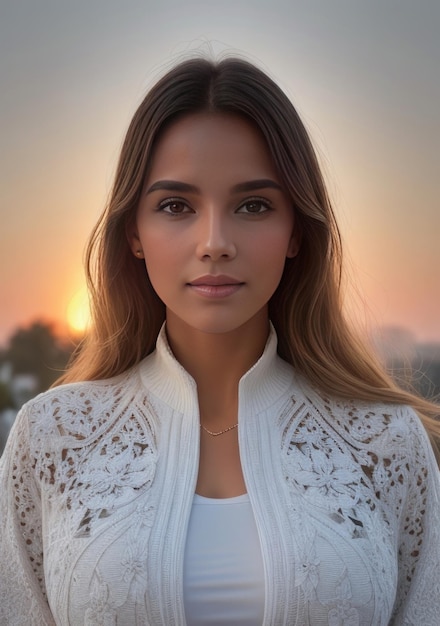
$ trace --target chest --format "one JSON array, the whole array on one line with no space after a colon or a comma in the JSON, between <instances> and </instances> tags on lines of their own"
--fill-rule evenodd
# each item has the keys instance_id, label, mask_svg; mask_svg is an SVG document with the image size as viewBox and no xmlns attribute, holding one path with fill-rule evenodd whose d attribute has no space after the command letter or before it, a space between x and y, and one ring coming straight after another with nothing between
<instances>
[{"instance_id":1,"label":"chest","mask_svg":"<svg viewBox=\"0 0 440 626\"><path fill-rule=\"evenodd\" d=\"M177 626L185 625L184 592L184 564L192 502L202 461L198 415L182 420L180 415L164 415L156 440L146 431L142 439L114 431L111 436L117 445L110 446L103 441L76 454L74 471L69 470L69 458L75 454L74 449L66 455L64 469L56 472L44 491L45 574L51 607L59 623L92 625L126 623ZM342 623L385 625L389 622L395 594L396 568L396 532L385 507L375 496L375 488L362 468L368 456L356 458L338 437L309 418L305 408L293 411L291 401L283 400L269 412L244 416L237 432L235 455L250 502L259 542L265 579L264 626ZM68 495L70 485L77 500L73 504Z\"/></svg>"},{"instance_id":2,"label":"chest","mask_svg":"<svg viewBox=\"0 0 440 626\"><path fill-rule=\"evenodd\" d=\"M242 470L238 437L238 432L236 428L216 436L208 433L202 429L200 435L200 449L196 493L212 498L227 498L237 496L245 493L247 489L244 479Z\"/></svg>"},{"instance_id":3,"label":"chest","mask_svg":"<svg viewBox=\"0 0 440 626\"><path fill-rule=\"evenodd\" d=\"M265 580L264 624L313 624L344 623L341 616L345 615L348 623L387 624L391 613L396 575L395 540L385 516L378 507L372 512L368 505L366 495L357 485L357 478L347 472L331 482L325 467L312 468L300 457L294 461L290 456L271 458L261 452L248 450L244 444L241 459L258 540ZM87 492L83 496L84 503L75 512L62 501L51 498L45 516L45 572L52 610L60 623L96 625L104 623L136 623L136 616L142 615L143 624L185 625L184 592L185 553L198 464L181 468L181 476L170 472L169 461L158 453L153 481L121 482L118 488L118 499L106 498L104 508L102 497L87 499Z\"/></svg>"}]
</instances>

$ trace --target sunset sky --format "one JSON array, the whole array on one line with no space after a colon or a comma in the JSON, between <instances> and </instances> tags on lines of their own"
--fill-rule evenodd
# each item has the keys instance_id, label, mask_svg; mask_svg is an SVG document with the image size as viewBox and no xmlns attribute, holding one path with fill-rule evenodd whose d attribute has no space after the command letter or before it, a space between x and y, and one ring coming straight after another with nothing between
<instances>
[{"instance_id":1,"label":"sunset sky","mask_svg":"<svg viewBox=\"0 0 440 626\"><path fill-rule=\"evenodd\" d=\"M105 202L124 132L145 91L171 64L192 50L231 52L244 56L265 69L291 97L311 134L322 161L347 250L347 268L358 293L357 315L363 318L362 298L371 325L407 327L421 341L440 341L440 3L435 0L219 0L215 2L185 0L0 0L1 157L0 170L0 283L2 299L0 310L0 343L6 341L15 328L37 318L64 322L67 312L77 308L83 286L82 255L86 239Z\"/></svg>"}]
</instances>

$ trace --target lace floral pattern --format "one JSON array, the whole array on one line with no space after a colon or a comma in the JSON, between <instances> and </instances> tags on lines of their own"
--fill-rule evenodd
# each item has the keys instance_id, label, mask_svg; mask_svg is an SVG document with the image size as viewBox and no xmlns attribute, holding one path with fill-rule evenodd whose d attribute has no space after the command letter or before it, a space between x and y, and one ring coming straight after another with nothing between
<instances>
[{"instance_id":1,"label":"lace floral pattern","mask_svg":"<svg viewBox=\"0 0 440 626\"><path fill-rule=\"evenodd\" d=\"M383 412L371 410L371 405L363 408L361 403L353 404L331 401L327 398L317 399L312 395L299 405L293 397L294 414L284 425L283 443L285 476L293 501L300 499L303 504L296 505L296 515L289 515L296 533L299 528L310 528L310 518L299 525L297 511L303 511L307 503L326 527L321 533L331 535L330 529L347 539L359 541L358 547L371 565L371 584L377 597L393 597L391 572L397 573L395 565L399 559L399 603L404 602L407 591L410 587L423 547L423 537L427 535L423 517L428 505L425 486L428 474L426 459L420 446L407 445L421 428L414 416L401 407L394 407ZM302 561L302 569L297 577L297 584L302 588L304 600L309 602L319 598L320 562L313 550L316 540L307 529L301 537L302 550L312 555ZM328 611L328 624L356 626L360 623L358 612L351 604L351 592L346 570L342 570L339 581L335 581L334 594L337 604ZM397 556L392 548L398 528L403 530ZM377 537L375 543L367 540L371 537Z\"/></svg>"},{"instance_id":2,"label":"lace floral pattern","mask_svg":"<svg viewBox=\"0 0 440 626\"><path fill-rule=\"evenodd\" d=\"M116 626L117 622L117 612L115 608L110 605L109 598L109 592L108 585L102 581L98 571L96 571L92 584L90 594L90 605L85 612L85 626Z\"/></svg>"},{"instance_id":3,"label":"lace floral pattern","mask_svg":"<svg viewBox=\"0 0 440 626\"><path fill-rule=\"evenodd\" d=\"M121 624L181 626L185 623L180 579L187 524L197 471L198 414L185 415L167 401L171 382L181 385L182 395L194 392L185 381L176 382L181 367L171 370L168 362L153 379L155 393L149 390L137 369L110 381L70 385L49 391L27 405L17 418L1 467L1 522L0 623L10 626L52 626L59 624L96 626ZM265 407L248 414L240 425L244 468L257 525L262 537L262 559L279 574L267 581L272 592L272 610L263 626L324 626L437 626L440 609L440 533L438 519L440 512L438 472L417 415L405 407L383 407L325 398L302 381L289 383L281 398L278 380ZM187 394L184 407L197 406Z\"/></svg>"},{"instance_id":4,"label":"lace floral pattern","mask_svg":"<svg viewBox=\"0 0 440 626\"><path fill-rule=\"evenodd\" d=\"M124 397L123 384L106 395L102 384L97 386L96 393L78 394L73 386L47 399L34 414L33 418L38 425L35 438L45 453L35 460L35 471L45 490L48 500L55 499L58 506L65 506L68 510L83 511L83 516L79 521L76 536L80 537L88 535L97 519L107 518L117 509L137 496L138 492L152 484L157 458L155 439L150 421L154 412L146 397L140 401ZM53 423L37 418L47 412L53 415ZM97 401L100 407L98 421L92 408Z\"/></svg>"}]
</instances>

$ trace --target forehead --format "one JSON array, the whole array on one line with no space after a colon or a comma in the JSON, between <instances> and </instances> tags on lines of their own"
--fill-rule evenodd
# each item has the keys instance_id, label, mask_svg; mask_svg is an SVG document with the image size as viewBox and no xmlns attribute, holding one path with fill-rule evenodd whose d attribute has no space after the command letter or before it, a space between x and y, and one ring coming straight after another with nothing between
<instances>
[{"instance_id":1,"label":"forehead","mask_svg":"<svg viewBox=\"0 0 440 626\"><path fill-rule=\"evenodd\" d=\"M237 115L218 113L197 113L184 116L171 123L161 134L153 151L151 165L148 179L175 176L180 172L181 176L202 175L216 169L218 175L231 176L234 171L240 176L270 176L277 178L276 171L266 142L260 130L248 120Z\"/></svg>"}]
</instances>

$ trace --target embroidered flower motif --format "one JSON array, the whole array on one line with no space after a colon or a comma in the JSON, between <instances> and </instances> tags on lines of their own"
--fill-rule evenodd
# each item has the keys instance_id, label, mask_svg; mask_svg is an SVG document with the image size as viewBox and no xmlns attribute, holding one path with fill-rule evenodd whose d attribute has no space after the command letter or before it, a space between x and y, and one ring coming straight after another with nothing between
<instances>
[{"instance_id":1,"label":"embroidered flower motif","mask_svg":"<svg viewBox=\"0 0 440 626\"><path fill-rule=\"evenodd\" d=\"M316 595L316 591L319 581L319 567L320 561L315 554L310 556L309 560L305 560L296 566L296 581L295 586L302 588L304 595L306 601L311 601L315 599Z\"/></svg>"},{"instance_id":2,"label":"embroidered flower motif","mask_svg":"<svg viewBox=\"0 0 440 626\"><path fill-rule=\"evenodd\" d=\"M328 503L330 498L338 502L338 506L342 508L349 508L354 506L359 500L358 480L353 463L342 455L335 451L331 457L320 450L312 449L309 456L298 454L295 459L298 466L298 471L292 474L296 483L311 491L311 497L319 497L321 501L323 495ZM312 495L315 490L317 492L316 496Z\"/></svg>"},{"instance_id":3,"label":"embroidered flower motif","mask_svg":"<svg viewBox=\"0 0 440 626\"><path fill-rule=\"evenodd\" d=\"M390 439L395 442L399 442L405 441L408 436L408 420L399 415L392 419L388 425L386 432L387 435L389 435Z\"/></svg>"},{"instance_id":4,"label":"embroidered flower motif","mask_svg":"<svg viewBox=\"0 0 440 626\"><path fill-rule=\"evenodd\" d=\"M328 622L329 626L359 626L360 623L359 618L359 614L356 609L351 607L351 605L348 601L344 600L337 607L330 610L328 616Z\"/></svg>"},{"instance_id":5,"label":"embroidered flower motif","mask_svg":"<svg viewBox=\"0 0 440 626\"><path fill-rule=\"evenodd\" d=\"M111 604L109 600L109 592L108 585L102 581L97 571L91 584L90 605L87 609L86 608L84 626L116 626L117 613L115 609Z\"/></svg>"},{"instance_id":6,"label":"embroidered flower motif","mask_svg":"<svg viewBox=\"0 0 440 626\"><path fill-rule=\"evenodd\" d=\"M154 520L155 508L150 504L141 503L143 504L138 505L132 515L133 521L136 526L142 526L151 527Z\"/></svg>"},{"instance_id":7,"label":"embroidered flower motif","mask_svg":"<svg viewBox=\"0 0 440 626\"><path fill-rule=\"evenodd\" d=\"M140 549L138 544L127 545L126 554L121 563L123 570L123 580L131 585L134 590L138 588L145 590L147 582L146 554Z\"/></svg>"},{"instance_id":8,"label":"embroidered flower motif","mask_svg":"<svg viewBox=\"0 0 440 626\"><path fill-rule=\"evenodd\" d=\"M122 577L124 582L128 583L131 595L136 596L144 593L147 587L147 570L149 529L145 531L147 524L143 525L145 521L151 525L154 508L144 505L139 507L135 513L131 517L132 524L130 529L126 536L126 544L124 557L121 562L122 570ZM141 517L142 513L147 516L145 518Z\"/></svg>"},{"instance_id":9,"label":"embroidered flower motif","mask_svg":"<svg viewBox=\"0 0 440 626\"><path fill-rule=\"evenodd\" d=\"M124 489L127 487L131 489L138 489L147 483L151 481L154 468L153 464L145 463L145 459L135 456L132 446L128 446L119 452L111 455L104 455L96 460L96 464L89 464L86 474L80 477L81 482L86 481L86 484L93 485L93 494L87 500L88 508L95 509L101 507L106 502L109 495L112 495L112 500L116 496L121 496Z\"/></svg>"},{"instance_id":10,"label":"embroidered flower motif","mask_svg":"<svg viewBox=\"0 0 440 626\"><path fill-rule=\"evenodd\" d=\"M307 416L303 424L304 428L307 432L307 438L306 445L310 447L310 446L314 446L318 447L322 443L323 434L322 430L316 422L311 416ZM304 440L304 435L305 434L301 433L300 440ZM292 437L291 441L295 443L295 437Z\"/></svg>"},{"instance_id":11,"label":"embroidered flower motif","mask_svg":"<svg viewBox=\"0 0 440 626\"><path fill-rule=\"evenodd\" d=\"M329 626L359 626L360 621L359 614L356 608L352 607L351 602L352 594L351 585L348 577L348 573L345 567L336 586L336 592L338 600L337 606L330 610L328 616L328 622Z\"/></svg>"}]
</instances>

